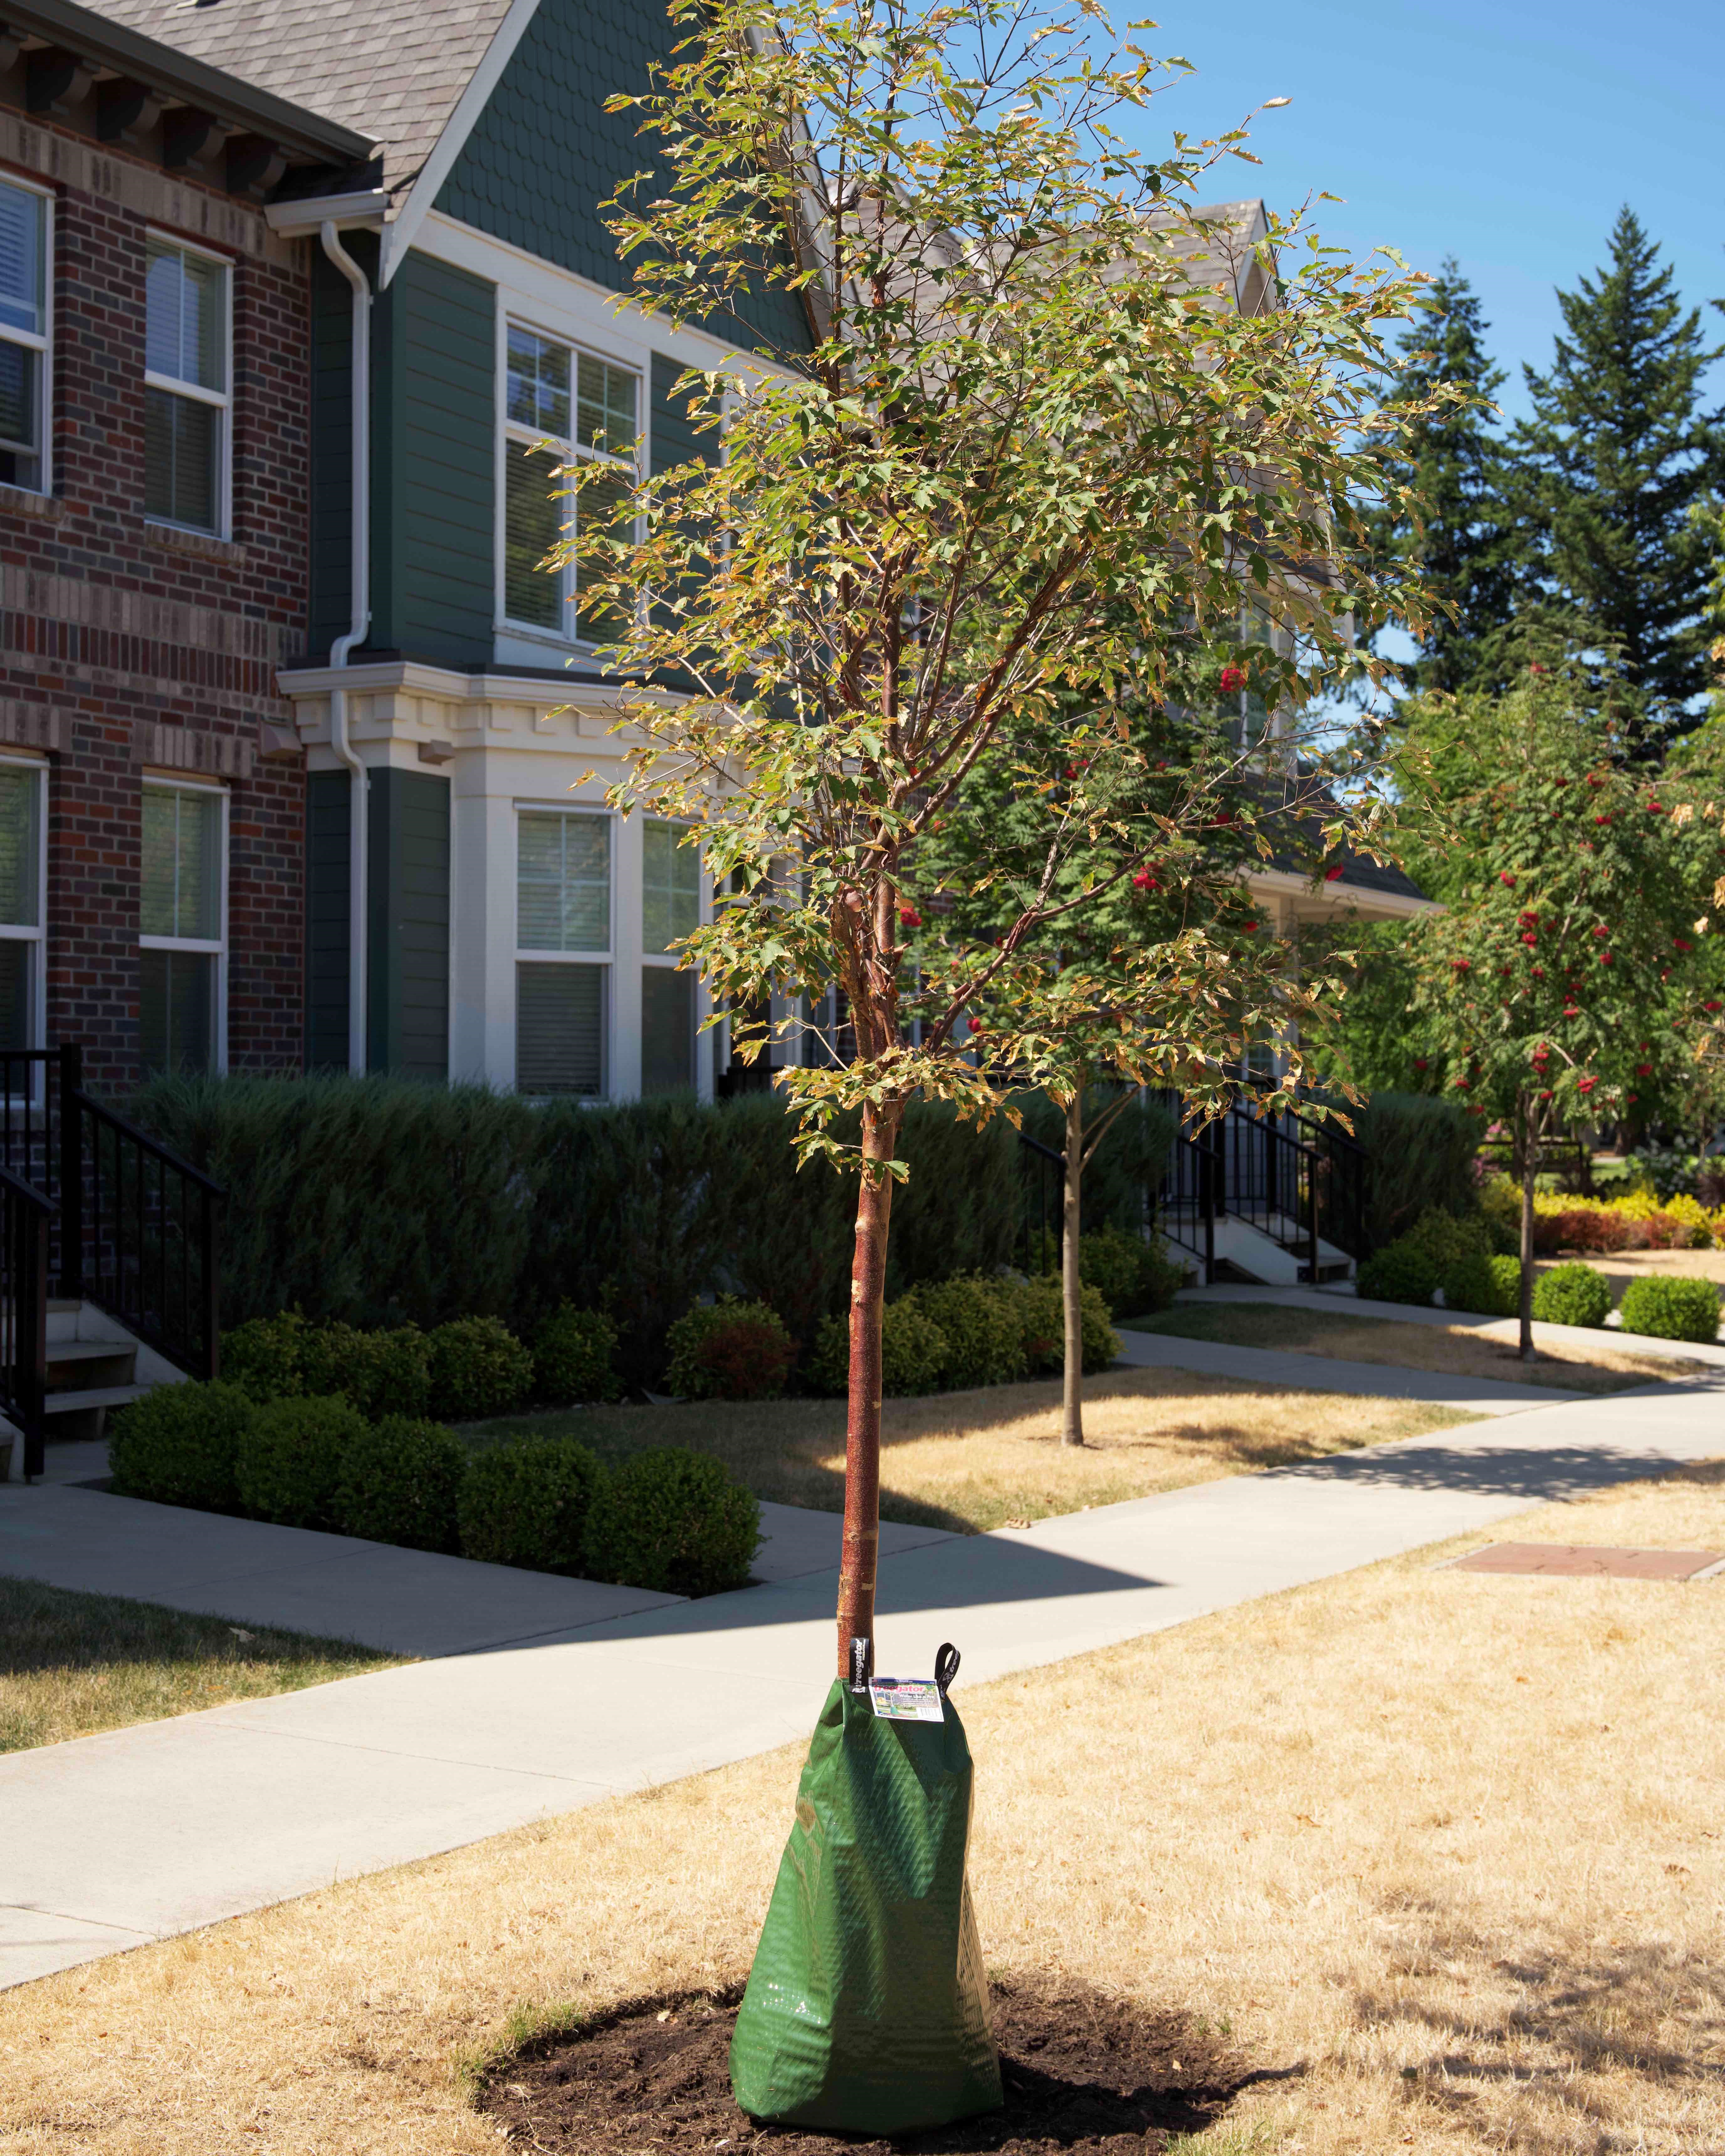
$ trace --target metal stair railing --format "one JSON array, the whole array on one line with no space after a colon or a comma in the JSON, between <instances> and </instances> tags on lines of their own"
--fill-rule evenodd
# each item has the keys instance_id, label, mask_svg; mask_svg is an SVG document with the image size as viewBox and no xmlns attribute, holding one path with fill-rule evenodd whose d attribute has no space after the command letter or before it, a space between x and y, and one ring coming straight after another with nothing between
<instances>
[{"instance_id":1,"label":"metal stair railing","mask_svg":"<svg viewBox=\"0 0 1725 2156\"><path fill-rule=\"evenodd\" d=\"M56 1209L51 1201L23 1178L0 1165L0 1407L23 1439L23 1473L27 1481L42 1473L44 1466L44 1404L47 1369L47 1317L50 1231Z\"/></svg>"}]
</instances>

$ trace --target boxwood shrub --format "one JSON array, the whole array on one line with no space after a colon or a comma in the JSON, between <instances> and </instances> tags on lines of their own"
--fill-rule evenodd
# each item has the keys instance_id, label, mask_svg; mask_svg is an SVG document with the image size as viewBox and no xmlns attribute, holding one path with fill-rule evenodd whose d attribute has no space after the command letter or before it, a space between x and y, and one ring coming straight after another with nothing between
<instances>
[{"instance_id":1,"label":"boxwood shrub","mask_svg":"<svg viewBox=\"0 0 1725 2156\"><path fill-rule=\"evenodd\" d=\"M1635 1281L1626 1291L1619 1308L1623 1332L1699 1343L1712 1343L1717 1339L1722 1299L1717 1284L1700 1279L1648 1278Z\"/></svg>"},{"instance_id":2,"label":"boxwood shrub","mask_svg":"<svg viewBox=\"0 0 1725 2156\"><path fill-rule=\"evenodd\" d=\"M302 1391L309 1396L344 1395L369 1420L395 1417L418 1418L425 1414L431 1383L427 1337L416 1326L367 1332L338 1322L304 1330L298 1343Z\"/></svg>"},{"instance_id":3,"label":"boxwood shrub","mask_svg":"<svg viewBox=\"0 0 1725 2156\"><path fill-rule=\"evenodd\" d=\"M667 1337L668 1359L665 1382L670 1392L686 1399L762 1399L782 1396L796 1347L780 1317L766 1303L721 1296L711 1304L696 1304L670 1326Z\"/></svg>"},{"instance_id":4,"label":"boxwood shrub","mask_svg":"<svg viewBox=\"0 0 1725 2156\"><path fill-rule=\"evenodd\" d=\"M253 1517L285 1525L341 1531L336 1500L347 1455L368 1427L358 1412L343 1396L280 1399L254 1408L239 1439L235 1459L235 1479L239 1502Z\"/></svg>"},{"instance_id":5,"label":"boxwood shrub","mask_svg":"<svg viewBox=\"0 0 1725 2156\"><path fill-rule=\"evenodd\" d=\"M497 1317L476 1317L456 1321L436 1327L426 1337L429 1372L429 1403L435 1414L453 1421L476 1419L507 1414L526 1399L534 1382L534 1361L528 1350Z\"/></svg>"},{"instance_id":6,"label":"boxwood shrub","mask_svg":"<svg viewBox=\"0 0 1725 2156\"><path fill-rule=\"evenodd\" d=\"M1486 1255L1475 1252L1445 1268L1441 1282L1446 1308L1497 1317L1518 1316L1520 1306L1520 1265L1518 1258L1507 1255Z\"/></svg>"},{"instance_id":7,"label":"boxwood shrub","mask_svg":"<svg viewBox=\"0 0 1725 2156\"><path fill-rule=\"evenodd\" d=\"M1065 1361L1065 1323L1062 1281L1060 1274L1046 1274L1014 1286L1020 1312L1026 1368L1031 1374L1051 1374L1063 1370ZM1119 1355L1121 1342L1110 1322L1109 1308L1099 1290L1086 1281L1081 1287L1081 1368L1087 1374L1106 1369Z\"/></svg>"},{"instance_id":8,"label":"boxwood shrub","mask_svg":"<svg viewBox=\"0 0 1725 2156\"><path fill-rule=\"evenodd\" d=\"M468 1460L467 1449L451 1430L427 1420L391 1415L363 1430L345 1448L334 1497L333 1513L341 1532L406 1548L452 1553L457 1548L457 1503Z\"/></svg>"},{"instance_id":9,"label":"boxwood shrub","mask_svg":"<svg viewBox=\"0 0 1725 2156\"><path fill-rule=\"evenodd\" d=\"M563 1405L615 1400L622 1391L613 1365L619 1336L613 1321L601 1311L579 1309L566 1300L541 1326L532 1342L535 1397L548 1405Z\"/></svg>"},{"instance_id":10,"label":"boxwood shrub","mask_svg":"<svg viewBox=\"0 0 1725 2156\"><path fill-rule=\"evenodd\" d=\"M760 1538L758 1501L713 1457L679 1448L663 1448L639 1453L603 1478L589 1511L585 1548L589 1577L663 1592L696 1597L744 1585Z\"/></svg>"},{"instance_id":11,"label":"boxwood shrub","mask_svg":"<svg viewBox=\"0 0 1725 2156\"><path fill-rule=\"evenodd\" d=\"M221 1334L220 1364L224 1379L243 1389L251 1399L260 1403L274 1399L300 1396L305 1390L301 1348L308 1327L300 1312L295 1309L249 1321Z\"/></svg>"},{"instance_id":12,"label":"boxwood shrub","mask_svg":"<svg viewBox=\"0 0 1725 2156\"><path fill-rule=\"evenodd\" d=\"M887 1304L881 1313L882 1394L887 1397L915 1397L937 1390L950 1354L946 1333L925 1313L913 1296ZM808 1375L814 1390L832 1396L844 1395L849 1386L849 1329L846 1319L836 1316L827 1320L821 1331Z\"/></svg>"},{"instance_id":13,"label":"boxwood shrub","mask_svg":"<svg viewBox=\"0 0 1725 2156\"><path fill-rule=\"evenodd\" d=\"M1183 1268L1173 1261L1160 1242L1128 1233L1110 1223L1095 1233L1081 1235L1079 1241L1081 1279L1100 1293L1108 1318L1147 1314L1171 1305L1184 1276Z\"/></svg>"},{"instance_id":14,"label":"boxwood shrub","mask_svg":"<svg viewBox=\"0 0 1725 2156\"><path fill-rule=\"evenodd\" d=\"M572 1438L530 1438L482 1450L470 1455L458 1497L458 1534L461 1555L478 1560L580 1577L583 1569L583 1540L590 1505L601 1478L599 1462L588 1447Z\"/></svg>"},{"instance_id":15,"label":"boxwood shrub","mask_svg":"<svg viewBox=\"0 0 1725 2156\"><path fill-rule=\"evenodd\" d=\"M1540 1276L1534 1283L1532 1301L1532 1316L1540 1322L1595 1327L1603 1326L1611 1306L1611 1287L1608 1278L1592 1267L1579 1262L1558 1265Z\"/></svg>"},{"instance_id":16,"label":"boxwood shrub","mask_svg":"<svg viewBox=\"0 0 1725 2156\"><path fill-rule=\"evenodd\" d=\"M1363 1299L1425 1306L1430 1303L1441 1276L1441 1267L1430 1251L1409 1240L1399 1240L1375 1251L1358 1267L1357 1293Z\"/></svg>"},{"instance_id":17,"label":"boxwood shrub","mask_svg":"<svg viewBox=\"0 0 1725 2156\"><path fill-rule=\"evenodd\" d=\"M220 1382L162 1383L125 1407L116 1420L108 1449L112 1486L116 1494L213 1511L231 1511L237 1508L236 1457L239 1442L255 1410L252 1399L235 1384Z\"/></svg>"},{"instance_id":18,"label":"boxwood shrub","mask_svg":"<svg viewBox=\"0 0 1725 2156\"><path fill-rule=\"evenodd\" d=\"M1028 1371L1024 1318L1013 1282L972 1276L923 1285L907 1296L947 1336L947 1354L942 1374L943 1384L954 1389L984 1386L1022 1378Z\"/></svg>"}]
</instances>

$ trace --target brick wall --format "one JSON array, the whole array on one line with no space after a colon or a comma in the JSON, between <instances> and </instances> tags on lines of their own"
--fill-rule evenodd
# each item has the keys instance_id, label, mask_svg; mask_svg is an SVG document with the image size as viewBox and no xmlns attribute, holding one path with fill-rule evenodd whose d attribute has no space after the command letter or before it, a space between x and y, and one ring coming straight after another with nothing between
<instances>
[{"instance_id":1,"label":"brick wall","mask_svg":"<svg viewBox=\"0 0 1725 2156\"><path fill-rule=\"evenodd\" d=\"M226 780L230 797L228 1059L231 1068L296 1069L302 1064L304 772L275 670L303 650L308 567L309 267L305 243L278 239L258 210L182 177L0 109L0 169L54 189L53 500L0 486L0 742L46 751L49 762L48 1040L80 1040L95 1084L121 1091L136 1079L141 788L146 772L201 773ZM232 538L226 542L149 526L143 516L145 248L150 229L182 236L224 254L233 266Z\"/></svg>"}]
</instances>

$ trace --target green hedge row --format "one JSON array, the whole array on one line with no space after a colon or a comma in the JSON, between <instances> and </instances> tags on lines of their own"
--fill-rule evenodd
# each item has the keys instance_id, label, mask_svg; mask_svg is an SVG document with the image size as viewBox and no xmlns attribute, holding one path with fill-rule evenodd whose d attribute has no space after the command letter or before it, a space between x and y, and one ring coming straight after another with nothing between
<instances>
[{"instance_id":1,"label":"green hedge row","mask_svg":"<svg viewBox=\"0 0 1725 2156\"><path fill-rule=\"evenodd\" d=\"M975 1388L1057 1373L1065 1366L1064 1320L1060 1280L1053 1274L1023 1280L1006 1276L956 1278L922 1286L886 1305L882 1324L883 1393L889 1397L909 1396L942 1389ZM1106 1368L1117 1358L1121 1345L1100 1292L1087 1282L1081 1290L1082 1367L1086 1374ZM843 1394L848 1383L849 1342L846 1321L834 1316L823 1329L810 1373L814 1389L831 1395Z\"/></svg>"},{"instance_id":2,"label":"green hedge row","mask_svg":"<svg viewBox=\"0 0 1725 2156\"><path fill-rule=\"evenodd\" d=\"M222 1318L227 1327L290 1308L370 1331L485 1315L530 1339L561 1303L608 1311L619 1327L619 1372L629 1385L660 1385L670 1325L692 1306L718 1292L771 1303L803 1352L846 1302L854 1225L855 1184L823 1168L798 1174L783 1101L768 1094L710 1106L678 1096L610 1106L529 1102L482 1087L339 1075L275 1079L239 1075L157 1078L131 1099L131 1112L228 1190L222 1235ZM911 1179L895 1192L887 1291L1014 1263L1022 1245L1024 1201L1016 1133L1001 1119L978 1132L938 1105L914 1103L901 1141ZM1150 1104L1120 1117L1086 1174L1086 1226L1140 1224L1146 1178L1165 1157L1173 1119ZM1025 1127L1056 1144L1060 1120L1050 1103L1030 1101Z\"/></svg>"},{"instance_id":3,"label":"green hedge row","mask_svg":"<svg viewBox=\"0 0 1725 2156\"><path fill-rule=\"evenodd\" d=\"M759 1541L759 1502L712 1457L668 1448L644 1451L612 1471L575 1439L529 1439L472 1453L451 1430L428 1419L390 1414L372 1424L341 1395L283 1398L260 1404L237 1385L223 1382L162 1385L123 1410L109 1445L113 1486L116 1493L530 1568L692 1596L743 1585Z\"/></svg>"}]
</instances>

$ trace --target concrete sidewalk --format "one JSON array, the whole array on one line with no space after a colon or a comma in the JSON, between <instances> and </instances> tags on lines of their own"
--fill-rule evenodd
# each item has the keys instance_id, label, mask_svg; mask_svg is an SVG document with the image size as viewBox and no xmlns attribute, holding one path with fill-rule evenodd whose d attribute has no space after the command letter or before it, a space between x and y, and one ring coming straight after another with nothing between
<instances>
[{"instance_id":1,"label":"concrete sidewalk","mask_svg":"<svg viewBox=\"0 0 1725 2156\"><path fill-rule=\"evenodd\" d=\"M1284 1388L1404 1399L1445 1407L1488 1419L1591 1398L1573 1390L1353 1361L1291 1350L1266 1349L1139 1331L1122 1326L1119 1361L1134 1367L1169 1368Z\"/></svg>"},{"instance_id":2,"label":"concrete sidewalk","mask_svg":"<svg viewBox=\"0 0 1725 2156\"><path fill-rule=\"evenodd\" d=\"M806 1738L834 1666L834 1574L828 1570L711 1599L619 1613L521 1644L450 1656L0 1758L0 1980L14 1983L579 1806ZM1575 1404L1045 1522L1027 1530L932 1541L884 1559L880 1573L879 1663L887 1674L922 1674L947 1638L965 1652L964 1679L982 1680L1068 1657L1472 1530L1535 1504L1725 1453L1725 1403L1712 1386L1673 1384Z\"/></svg>"}]
</instances>

